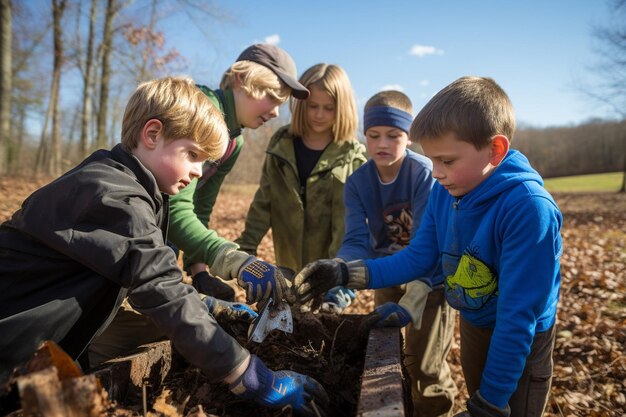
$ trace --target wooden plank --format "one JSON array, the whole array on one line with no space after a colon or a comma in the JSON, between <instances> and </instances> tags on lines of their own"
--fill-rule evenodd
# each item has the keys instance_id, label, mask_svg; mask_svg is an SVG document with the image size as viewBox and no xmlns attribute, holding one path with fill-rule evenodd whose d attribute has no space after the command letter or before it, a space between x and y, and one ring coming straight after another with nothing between
<instances>
[{"instance_id":1,"label":"wooden plank","mask_svg":"<svg viewBox=\"0 0 626 417\"><path fill-rule=\"evenodd\" d=\"M23 415L25 417L45 416L46 417L64 417L65 410L61 382L59 381L57 369L54 366L43 369L17 378L17 385L19 392Z\"/></svg>"},{"instance_id":2,"label":"wooden plank","mask_svg":"<svg viewBox=\"0 0 626 417\"><path fill-rule=\"evenodd\" d=\"M145 345L131 355L110 360L98 367L88 371L88 373L96 376L100 381L107 392L111 401L124 402L128 396L141 398L143 389L146 384L156 391L172 368L173 359L180 359L172 348L170 341L166 340Z\"/></svg>"},{"instance_id":3,"label":"wooden plank","mask_svg":"<svg viewBox=\"0 0 626 417\"><path fill-rule=\"evenodd\" d=\"M369 336L361 385L361 389L357 413L357 417L405 417L401 355L401 345L400 329L394 328L371 329Z\"/></svg>"}]
</instances>

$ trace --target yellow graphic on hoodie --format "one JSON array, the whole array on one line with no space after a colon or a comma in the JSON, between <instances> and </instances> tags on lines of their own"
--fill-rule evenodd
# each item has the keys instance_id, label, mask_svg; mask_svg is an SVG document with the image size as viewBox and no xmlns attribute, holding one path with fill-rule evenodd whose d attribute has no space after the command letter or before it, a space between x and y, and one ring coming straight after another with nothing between
<instances>
[{"instance_id":1,"label":"yellow graphic on hoodie","mask_svg":"<svg viewBox=\"0 0 626 417\"><path fill-rule=\"evenodd\" d=\"M469 309L473 310L480 309L493 296L497 294L498 281L495 275L491 268L477 258L467 253L465 253L461 258L454 275L448 275L445 282L446 288L446 299L451 306L457 309Z\"/></svg>"}]
</instances>

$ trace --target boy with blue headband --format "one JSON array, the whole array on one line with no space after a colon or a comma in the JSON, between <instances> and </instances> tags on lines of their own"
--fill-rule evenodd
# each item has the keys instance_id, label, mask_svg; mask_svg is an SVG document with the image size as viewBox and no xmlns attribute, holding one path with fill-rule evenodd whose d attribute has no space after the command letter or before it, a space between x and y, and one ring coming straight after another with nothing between
<instances>
[{"instance_id":1,"label":"boy with blue headband","mask_svg":"<svg viewBox=\"0 0 626 417\"><path fill-rule=\"evenodd\" d=\"M337 257L344 261L379 258L392 254L406 247L418 228L433 184L432 164L429 159L408 149L408 134L412 119L412 103L406 95L398 91L381 91L369 99L364 108L364 131L370 160L348 177L344 192L345 214L345 236ZM376 310L366 319L366 326L380 326L405 327L405 365L411 378L411 382L414 416L439 416L451 413L457 391L446 358L451 347L455 321L454 312L444 300L443 280L441 275L429 285L420 280L412 281L405 285L379 289L375 293ZM331 289L327 294L321 309L341 311L355 295L353 290L341 286ZM430 281L430 274L425 274L423 280Z\"/></svg>"},{"instance_id":2,"label":"boy with blue headband","mask_svg":"<svg viewBox=\"0 0 626 417\"><path fill-rule=\"evenodd\" d=\"M296 277L294 283L299 301L303 303L320 296L335 285L343 285L353 289L382 288L400 284L435 271L434 277L444 277L446 301L460 313L461 364L469 396L466 410L455 417L517 417L542 415L547 403L553 370L552 356L555 338L555 324L559 295L562 215L553 198L543 187L543 180L524 155L509 146L516 128L512 103L502 88L492 78L468 76L456 80L436 94L417 115L411 126L410 139L418 141L433 164L433 177L438 181L433 187L418 230L406 249L385 258L343 262L339 260L320 260L306 266Z\"/></svg>"}]
</instances>

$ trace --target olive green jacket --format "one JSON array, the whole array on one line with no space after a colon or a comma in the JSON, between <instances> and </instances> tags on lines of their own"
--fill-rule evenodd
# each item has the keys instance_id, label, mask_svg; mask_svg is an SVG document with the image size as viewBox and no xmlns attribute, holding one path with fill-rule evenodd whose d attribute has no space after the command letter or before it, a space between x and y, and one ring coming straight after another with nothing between
<instances>
[{"instance_id":1,"label":"olive green jacket","mask_svg":"<svg viewBox=\"0 0 626 417\"><path fill-rule=\"evenodd\" d=\"M249 209L244 231L236 241L244 252L255 254L259 243L270 228L272 232L277 265L287 267L297 272L306 264L317 259L334 257L341 245L344 233L344 186L347 179L357 168L366 162L365 149L364 145L355 140L329 144L321 156L306 182L306 190L301 190L300 181L297 169L293 142L294 136L288 132L288 125L280 128L272 137L267 149L260 184Z\"/></svg>"}]
</instances>

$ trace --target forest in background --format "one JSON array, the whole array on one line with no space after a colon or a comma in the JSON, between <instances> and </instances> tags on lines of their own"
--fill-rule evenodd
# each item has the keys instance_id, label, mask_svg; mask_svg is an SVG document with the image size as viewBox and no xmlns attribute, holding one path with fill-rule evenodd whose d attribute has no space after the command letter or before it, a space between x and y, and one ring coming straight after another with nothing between
<instances>
[{"instance_id":1,"label":"forest in background","mask_svg":"<svg viewBox=\"0 0 626 417\"><path fill-rule=\"evenodd\" d=\"M186 64L186 58L169 45L160 28L169 15L184 14L192 21L202 19L207 22L228 21L228 14L213 2L187 0L175 2L164 0L51 0L51 10L37 10L28 2L0 0L2 41L0 45L2 95L0 101L0 174L57 176L74 166L95 149L111 147L118 142L125 99L139 82L180 71ZM616 109L617 118L613 120L590 120L575 126L537 128L530 126L519 127L511 147L521 150L545 178L605 172L626 172L626 75L626 19L616 19L617 24L598 28L591 34L599 41L598 60L594 70L602 74L605 82L587 93L591 105L609 105ZM245 130L246 144L239 163L251 169L233 171L226 180L231 183L257 183L267 142L274 131L289 120L288 106L283 106L280 117L253 131ZM62 83L72 83L81 98L69 107L59 96ZM626 16L626 0L607 0L607 4L620 16Z\"/></svg>"}]
</instances>

